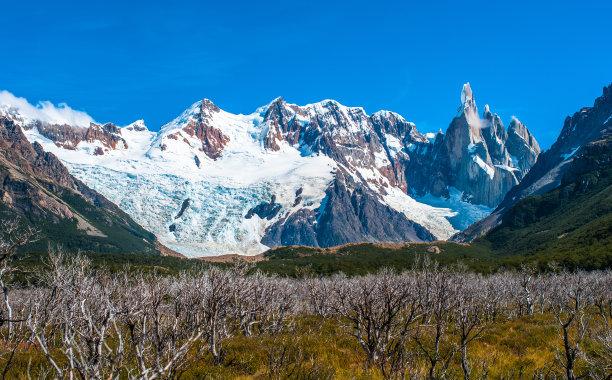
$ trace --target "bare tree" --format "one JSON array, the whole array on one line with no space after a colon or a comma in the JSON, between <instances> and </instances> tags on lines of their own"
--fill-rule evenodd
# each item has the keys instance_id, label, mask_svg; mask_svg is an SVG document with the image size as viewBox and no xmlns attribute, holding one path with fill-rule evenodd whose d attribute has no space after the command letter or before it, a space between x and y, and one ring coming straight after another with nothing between
<instances>
[{"instance_id":1,"label":"bare tree","mask_svg":"<svg viewBox=\"0 0 612 380\"><path fill-rule=\"evenodd\" d=\"M296 305L296 295L297 289L294 281L266 276L259 272L247 277L244 273L234 273L232 288L231 314L235 328L246 336L256 334L260 335L266 333L276 334L280 332L287 321L287 317L293 313Z\"/></svg>"},{"instance_id":2,"label":"bare tree","mask_svg":"<svg viewBox=\"0 0 612 380\"><path fill-rule=\"evenodd\" d=\"M525 315L523 314L531 315L534 310L533 280L534 274L536 273L535 269L531 266L523 265L518 275L518 279L520 286L521 291L520 291L518 299L519 307L519 315Z\"/></svg>"},{"instance_id":3,"label":"bare tree","mask_svg":"<svg viewBox=\"0 0 612 380\"><path fill-rule=\"evenodd\" d=\"M29 227L21 228L17 221L11 220L12 221L2 220L0 224L1 233L0 238L0 287L2 291L2 308L0 308L0 328L6 323L7 329L7 333L11 336L11 331L14 320L9 291L8 277L16 270L14 263L14 255L19 247L26 245L36 239L37 231Z\"/></svg>"},{"instance_id":4,"label":"bare tree","mask_svg":"<svg viewBox=\"0 0 612 380\"><path fill-rule=\"evenodd\" d=\"M486 283L480 275L466 273L462 273L461 275L454 278L455 288L453 292L456 298L456 309L453 318L459 341L459 345L461 352L461 366L466 380L470 380L471 368L467 353L469 343L480 337L486 326L485 309L485 305L489 297L487 291L489 287L485 286Z\"/></svg>"},{"instance_id":5,"label":"bare tree","mask_svg":"<svg viewBox=\"0 0 612 380\"><path fill-rule=\"evenodd\" d=\"M0 261L0 278L3 289L0 326L0 359L5 365L3 377L10 377L9 367L22 342L26 350L37 349L47 358L44 368L35 369L42 377L96 379L178 379L201 360L220 366L235 365L235 358L228 354L231 339L236 336L260 340L264 348L268 373L271 378L315 379L333 377L333 371L318 360L316 351L309 350L306 338L294 335L292 328L301 326L300 318L314 315L335 320L359 345L365 355L364 365L377 367L384 379L397 379L427 377L434 380L463 374L466 379L473 378L473 367L482 366L481 377L486 378L488 371L485 359L472 357L470 348L490 323L517 318L539 311L554 316L561 341L555 362L532 373L534 378L558 376L560 367L569 380L582 375L609 380L612 370L612 273L608 271L542 274L523 268L521 272L502 272L486 276L440 267L434 262L427 261L406 272L399 274L387 269L375 274L349 278L343 275L319 278L286 279L255 272L250 265L236 264L225 271L216 267L205 267L171 276L155 272L143 273L126 269L115 274L103 269L97 269L82 255L68 255L51 250L46 268L38 274L36 284L18 289L10 285L11 261ZM507 373L507 378L527 376L522 367Z\"/></svg>"},{"instance_id":6,"label":"bare tree","mask_svg":"<svg viewBox=\"0 0 612 380\"><path fill-rule=\"evenodd\" d=\"M448 328L452 321L452 312L456 308L457 302L453 281L454 274L445 268L440 269L437 263L425 262L419 276L418 282L422 288L420 292L424 298L423 302L424 314L421 322L412 336L428 362L428 378L433 379L444 378L452 359L458 350L457 345L449 340Z\"/></svg>"},{"instance_id":7,"label":"bare tree","mask_svg":"<svg viewBox=\"0 0 612 380\"><path fill-rule=\"evenodd\" d=\"M78 377L89 379L116 378L122 370L124 353L122 333L116 322L117 311L114 301L122 290L111 276L106 273L99 273L92 270L89 261L81 255L66 257L59 251L51 251L49 263L50 267L43 279L48 288L38 292L29 324L34 338L59 376ZM61 350L52 350L55 341L61 341ZM55 356L52 352L62 352L62 358Z\"/></svg>"},{"instance_id":8,"label":"bare tree","mask_svg":"<svg viewBox=\"0 0 612 380\"><path fill-rule=\"evenodd\" d=\"M366 354L366 365L376 364L381 366L386 362L390 343L398 347L402 343L413 324L420 315L420 299L413 276L397 275L386 269L374 275L350 279L343 276L335 276L330 280L328 306L332 313L341 317L342 323L347 323L351 334L357 339Z\"/></svg>"},{"instance_id":9,"label":"bare tree","mask_svg":"<svg viewBox=\"0 0 612 380\"><path fill-rule=\"evenodd\" d=\"M589 376L594 379L612 379L612 276L605 272L597 271L589 273L590 281L588 281L589 289L595 308L595 314L591 319L597 321L591 332L593 341L595 342L594 349L586 357L590 367Z\"/></svg>"},{"instance_id":10,"label":"bare tree","mask_svg":"<svg viewBox=\"0 0 612 380\"><path fill-rule=\"evenodd\" d=\"M126 278L131 292L125 295L120 304L121 318L128 331L127 343L136 363L136 367L129 367L130 377L139 379L176 378L191 364L187 357L191 349L197 346L206 333L202 324L202 317L199 311L201 288L189 277L182 275L176 280L162 277L155 273L137 275L133 278Z\"/></svg>"},{"instance_id":11,"label":"bare tree","mask_svg":"<svg viewBox=\"0 0 612 380\"><path fill-rule=\"evenodd\" d=\"M580 346L587 331L589 326L590 316L586 310L590 303L590 295L585 275L582 271L575 274L571 274L567 272L563 272L556 276L552 277L549 283L549 297L550 307L556 319L559 329L559 334L563 343L563 353L557 351L557 359L559 364L564 368L567 379L572 380L577 378L574 372L576 361L581 350Z\"/></svg>"},{"instance_id":12,"label":"bare tree","mask_svg":"<svg viewBox=\"0 0 612 380\"><path fill-rule=\"evenodd\" d=\"M2 293L2 303L0 307L0 338L3 342L6 348L0 353L0 361L4 363L2 370L2 379L5 379L12 364L17 350L20 344L25 341L26 336L23 332L25 325L24 323L27 317L27 306L25 302L18 302L16 306L11 295L15 292L11 287L11 277L17 268L15 264L15 254L18 248L36 240L37 231L29 227L20 227L16 220L1 220L0 225L0 286Z\"/></svg>"}]
</instances>

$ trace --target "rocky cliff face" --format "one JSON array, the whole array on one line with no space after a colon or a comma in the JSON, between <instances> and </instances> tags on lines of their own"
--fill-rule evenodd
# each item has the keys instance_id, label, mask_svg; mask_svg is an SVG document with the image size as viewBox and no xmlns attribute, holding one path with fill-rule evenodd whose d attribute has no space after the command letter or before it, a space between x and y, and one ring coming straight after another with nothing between
<instances>
[{"instance_id":1,"label":"rocky cliff face","mask_svg":"<svg viewBox=\"0 0 612 380\"><path fill-rule=\"evenodd\" d=\"M33 122L22 124L26 130L35 128L40 134L54 142L58 147L71 150L75 150L79 143L86 142L96 144L96 154L101 155L110 150L121 149L128 149L126 141L121 136L121 128L111 123L101 125L93 123L87 128L82 128L66 125L52 124L38 120Z\"/></svg>"},{"instance_id":2,"label":"rocky cliff face","mask_svg":"<svg viewBox=\"0 0 612 380\"><path fill-rule=\"evenodd\" d=\"M495 207L510 188L519 183L526 171L540 152L539 146L525 126L514 118L507 132L500 118L491 112L488 106L484 107L482 118L478 117L478 111L471 88L467 83L462 90L462 104L457 116L452 120L445 135L439 137L425 160L431 163L429 170L430 183L418 182L411 186L419 191L443 195L449 187L454 187L463 192L466 199L473 203Z\"/></svg>"},{"instance_id":3,"label":"rocky cliff face","mask_svg":"<svg viewBox=\"0 0 612 380\"><path fill-rule=\"evenodd\" d=\"M454 236L452 240L461 241L469 241L485 233L500 223L504 214L517 202L527 196L535 194L542 194L559 186L564 175L571 166L574 156L589 143L607 138L612 134L612 85L604 87L602 96L595 100L593 107L586 107L565 120L564 125L558 138L551 148L538 156L536 161L520 183L508 192L501 203L491 215ZM515 122L511 135L517 135L513 138L519 143L511 142L512 152L521 151L526 151L522 143L531 140L531 135ZM526 165L534 158L526 154Z\"/></svg>"},{"instance_id":4,"label":"rocky cliff face","mask_svg":"<svg viewBox=\"0 0 612 380\"><path fill-rule=\"evenodd\" d=\"M21 128L9 118L0 115L0 219L18 220L39 230L41 239L36 246L43 249L42 243L59 243L66 249L86 249L105 252L126 252L138 250L151 253L159 253L154 236L141 228L125 213L107 199L72 176L67 169L55 155L44 151L39 143L30 144ZM116 241L117 235L125 240Z\"/></svg>"}]
</instances>

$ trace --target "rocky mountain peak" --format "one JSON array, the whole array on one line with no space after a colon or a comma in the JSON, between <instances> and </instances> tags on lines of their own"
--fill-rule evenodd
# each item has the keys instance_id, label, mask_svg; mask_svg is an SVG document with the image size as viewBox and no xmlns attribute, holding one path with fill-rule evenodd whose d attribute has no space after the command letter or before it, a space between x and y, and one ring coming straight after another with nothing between
<instances>
[{"instance_id":1,"label":"rocky mountain peak","mask_svg":"<svg viewBox=\"0 0 612 380\"><path fill-rule=\"evenodd\" d=\"M212 101L206 98L201 101L200 108L202 113L204 113L208 110L208 113L213 112L219 112L221 111L219 107L215 105Z\"/></svg>"},{"instance_id":2,"label":"rocky mountain peak","mask_svg":"<svg viewBox=\"0 0 612 380\"><path fill-rule=\"evenodd\" d=\"M438 176L437 189L442 183L446 187L452 186L464 192L465 196L472 202L494 207L499 203L510 188L517 184L534 162L540 152L535 140L523 125L515 127L525 139L517 135L510 138L500 117L491 111L487 104L484 108L482 118L478 117L476 102L470 86L468 82L463 88L461 96L462 106L459 113L450 124L443 141L444 149L437 155L444 158L438 164L438 172L450 174Z\"/></svg>"},{"instance_id":3,"label":"rocky mountain peak","mask_svg":"<svg viewBox=\"0 0 612 380\"><path fill-rule=\"evenodd\" d=\"M463 85L461 98L462 104L464 104L468 101L471 100L473 100L473 95L469 82L468 82Z\"/></svg>"},{"instance_id":4,"label":"rocky mountain peak","mask_svg":"<svg viewBox=\"0 0 612 380\"><path fill-rule=\"evenodd\" d=\"M213 120L214 114L220 113L222 110L209 100L202 100L199 108L200 112L192 116L182 130L174 134L167 136L179 140L180 137L187 145L191 146L189 139L184 136L178 136L184 133L193 138L197 138L201 144L200 150L204 152L208 157L214 160L218 159L221 155L224 148L231 139L219 129L213 126L214 122Z\"/></svg>"},{"instance_id":5,"label":"rocky mountain peak","mask_svg":"<svg viewBox=\"0 0 612 380\"><path fill-rule=\"evenodd\" d=\"M469 82L465 84L464 84L462 89L461 98L461 103L464 109L467 108L471 107L475 107L475 102L472 90L470 86Z\"/></svg>"},{"instance_id":6,"label":"rocky mountain peak","mask_svg":"<svg viewBox=\"0 0 612 380\"><path fill-rule=\"evenodd\" d=\"M508 131L508 135L512 134L517 136L521 138L531 148L538 153L540 152L540 147L535 138L523 123L521 123L519 119L515 117L513 117L509 126Z\"/></svg>"},{"instance_id":7,"label":"rocky mountain peak","mask_svg":"<svg viewBox=\"0 0 612 380\"><path fill-rule=\"evenodd\" d=\"M481 217L482 210L488 211L521 178L523 168L510 158L507 135L501 119L486 106L482 118L478 115L473 92L468 82L461 90L462 107L445 132L421 134L414 123L391 111L380 111L368 116L362 107L349 107L330 100L299 106L278 98L250 114L236 115L224 111L207 99L195 103L156 134L151 132L133 133L147 127L137 122L121 129L112 124L90 126L88 139L100 139L96 134L123 137L130 143L135 163L124 170L138 170L140 175L123 177L127 185L136 192L144 191L145 181L156 181L160 170L164 179L163 190L155 195L157 201L149 207L132 202L123 206L168 242L176 242L188 252L194 252L202 241L218 246L225 246L250 252L256 245L297 244L329 245L352 241L415 240L444 239ZM116 180L95 174L97 169L121 172L123 153L107 154L102 145L96 154L104 156L91 158L92 143L68 146L78 152L62 156L63 149L50 148L66 160L74 160L83 179L114 196L119 204L124 198L123 191L116 191ZM168 194L176 194L181 191L180 199L191 199L193 208L179 219L175 220L180 204L168 214L167 225L159 226L160 217L172 203ZM204 234L212 225L227 232L227 236ZM220 211L218 197L202 196L213 191L231 207ZM452 219L448 210L458 211L470 209L470 214ZM516 162L527 162L518 152ZM47 149L49 139L39 139ZM193 168L188 174L177 168ZM86 169L82 169L82 161L90 162ZM265 208L275 212L257 213ZM52 141L63 141L62 134ZM41 134L31 133L35 140ZM137 202L149 202L145 197Z\"/></svg>"},{"instance_id":8,"label":"rocky mountain peak","mask_svg":"<svg viewBox=\"0 0 612 380\"><path fill-rule=\"evenodd\" d=\"M488 104L485 104L483 112L483 118L487 118L489 114L491 114L490 108Z\"/></svg>"},{"instance_id":9,"label":"rocky mountain peak","mask_svg":"<svg viewBox=\"0 0 612 380\"><path fill-rule=\"evenodd\" d=\"M565 174L570 168L575 156L588 144L612 136L612 84L604 88L602 96L596 99L592 107L584 107L573 115L566 118L559 137L550 149L540 154L540 147L525 126L514 117L508 130L508 151L524 176L519 184L510 190L493 213L484 219L475 223L467 229L452 238L457 241L469 241L483 234L500 223L505 213L517 202L529 195L542 194L557 187Z\"/></svg>"},{"instance_id":10,"label":"rocky mountain peak","mask_svg":"<svg viewBox=\"0 0 612 380\"><path fill-rule=\"evenodd\" d=\"M145 120L138 120L124 127L126 130L139 132L148 131L148 129L145 124L144 121Z\"/></svg>"}]
</instances>

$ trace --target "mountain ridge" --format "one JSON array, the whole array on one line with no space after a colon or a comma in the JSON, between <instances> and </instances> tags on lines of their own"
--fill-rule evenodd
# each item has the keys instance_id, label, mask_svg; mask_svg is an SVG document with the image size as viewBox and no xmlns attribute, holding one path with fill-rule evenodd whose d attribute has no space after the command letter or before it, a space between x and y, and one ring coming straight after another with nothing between
<instances>
[{"instance_id":1,"label":"mountain ridge","mask_svg":"<svg viewBox=\"0 0 612 380\"><path fill-rule=\"evenodd\" d=\"M48 133L65 127L25 121L21 124L29 139L38 142L59 156L72 173L108 197L173 249L193 255L235 253L256 254L273 245L303 242L325 246L364 241L428 241L447 238L467 224L483 217L513 185L518 183L539 152L537 142L521 123L513 119L507 131L500 119L486 106L481 119L470 87L467 83L462 90L460 111L450 124L447 133L422 134L400 114L382 110L369 116L361 107L346 107L331 99L303 106L287 103L280 97L250 115L235 115L223 111L207 99L195 103L157 133L149 131L140 121L121 128L110 123L79 128L84 138L66 145L65 134ZM281 208L273 217L263 218L250 210L269 202L273 195ZM343 226L324 218L327 210L342 210L342 216L352 215ZM175 218L188 198L190 206ZM375 214L386 215L386 219L374 218Z\"/></svg>"}]
</instances>

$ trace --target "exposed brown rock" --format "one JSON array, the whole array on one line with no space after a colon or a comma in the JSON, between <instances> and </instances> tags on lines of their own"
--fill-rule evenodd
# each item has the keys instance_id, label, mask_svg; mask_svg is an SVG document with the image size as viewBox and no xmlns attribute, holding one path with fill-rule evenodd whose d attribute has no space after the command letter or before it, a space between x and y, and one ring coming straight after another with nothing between
<instances>
[{"instance_id":1,"label":"exposed brown rock","mask_svg":"<svg viewBox=\"0 0 612 380\"><path fill-rule=\"evenodd\" d=\"M202 148L205 154L211 158L216 159L220 157L224 147L229 142L229 138L223 134L220 130L201 122L195 124L191 124L183 130L192 137L194 136L202 141Z\"/></svg>"},{"instance_id":2,"label":"exposed brown rock","mask_svg":"<svg viewBox=\"0 0 612 380\"><path fill-rule=\"evenodd\" d=\"M200 111L196 119L191 121L183 130L187 134L192 137L197 137L202 143L202 150L209 158L216 159L220 157L223 150L229 141L229 137L225 135L218 129L211 126L211 114L215 112L220 112L219 108L207 99L202 101L200 108ZM187 140L184 141L189 144Z\"/></svg>"},{"instance_id":3,"label":"exposed brown rock","mask_svg":"<svg viewBox=\"0 0 612 380\"><path fill-rule=\"evenodd\" d=\"M116 149L118 144L122 143L125 148L128 148L126 141L121 137L121 129L112 123L108 123L102 126L95 124L91 124L87 130L85 134L85 141L93 142L99 141L106 147L110 149Z\"/></svg>"},{"instance_id":4,"label":"exposed brown rock","mask_svg":"<svg viewBox=\"0 0 612 380\"><path fill-rule=\"evenodd\" d=\"M112 123L108 123L103 126L93 123L87 128L81 128L68 125L58 125L45 123L38 121L24 127L27 129L35 128L45 137L51 140L59 147L66 149L74 150L81 141L94 142L100 142L105 147L109 149L116 149L119 144L126 148L128 147L126 142L121 136L121 129Z\"/></svg>"},{"instance_id":5,"label":"exposed brown rock","mask_svg":"<svg viewBox=\"0 0 612 380\"><path fill-rule=\"evenodd\" d=\"M439 254L441 253L441 251L439 247L434 245L435 246L429 246L426 250L428 253Z\"/></svg>"}]
</instances>

